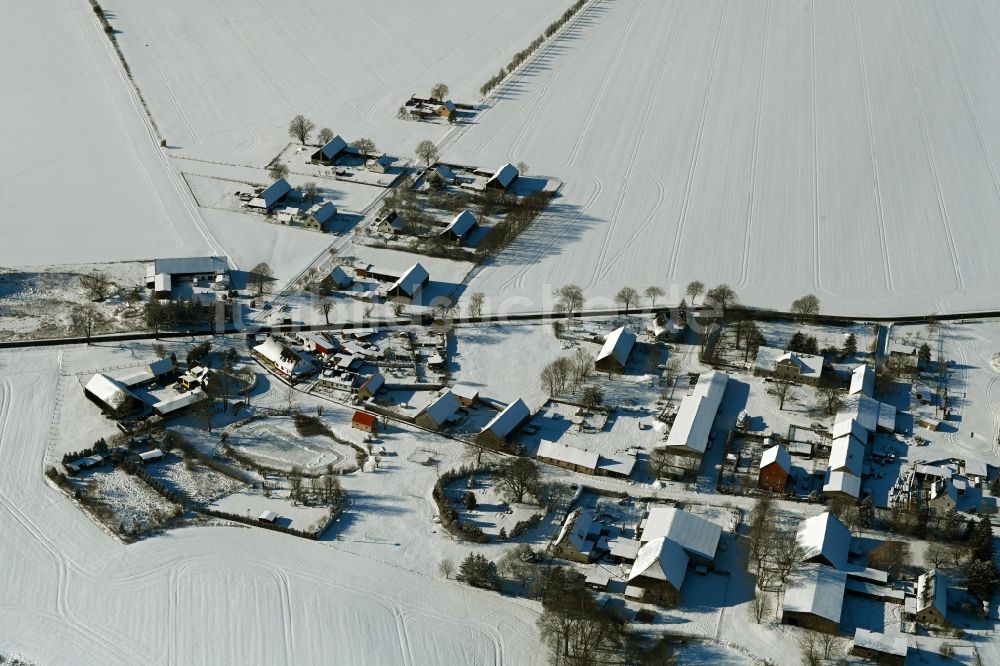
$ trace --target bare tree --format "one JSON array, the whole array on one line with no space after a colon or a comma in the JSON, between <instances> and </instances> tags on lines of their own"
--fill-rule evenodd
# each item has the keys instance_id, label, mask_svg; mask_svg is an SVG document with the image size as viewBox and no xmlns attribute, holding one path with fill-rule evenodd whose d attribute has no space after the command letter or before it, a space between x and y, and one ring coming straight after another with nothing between
<instances>
[{"instance_id":1,"label":"bare tree","mask_svg":"<svg viewBox=\"0 0 1000 666\"><path fill-rule=\"evenodd\" d=\"M798 642L801 659L804 666L820 666L822 663L822 647L819 640L819 633L807 629L806 631L799 635Z\"/></svg>"},{"instance_id":2,"label":"bare tree","mask_svg":"<svg viewBox=\"0 0 1000 666\"><path fill-rule=\"evenodd\" d=\"M800 320L804 320L819 314L820 310L820 299L813 294L809 294L793 301L791 305L791 312L796 315Z\"/></svg>"},{"instance_id":3,"label":"bare tree","mask_svg":"<svg viewBox=\"0 0 1000 666\"><path fill-rule=\"evenodd\" d=\"M271 178L275 180L286 178L289 173L289 169L287 165L279 161L276 160L268 166L268 173Z\"/></svg>"},{"instance_id":4,"label":"bare tree","mask_svg":"<svg viewBox=\"0 0 1000 666\"><path fill-rule=\"evenodd\" d=\"M317 136L317 140L320 145L325 145L331 141L335 136L332 130L329 128L323 127L319 132Z\"/></svg>"},{"instance_id":5,"label":"bare tree","mask_svg":"<svg viewBox=\"0 0 1000 666\"><path fill-rule=\"evenodd\" d=\"M375 142L371 139L363 137L353 141L353 145L362 156L371 156L375 154L377 149Z\"/></svg>"},{"instance_id":6,"label":"bare tree","mask_svg":"<svg viewBox=\"0 0 1000 666\"><path fill-rule=\"evenodd\" d=\"M783 378L777 378L773 383L776 397L779 399L779 409L783 410L786 400L793 399L797 396L793 391L794 385L790 380Z\"/></svg>"},{"instance_id":7,"label":"bare tree","mask_svg":"<svg viewBox=\"0 0 1000 666\"><path fill-rule=\"evenodd\" d=\"M519 161L516 166L517 169L520 176L523 176L527 175L529 169L529 165L523 161Z\"/></svg>"},{"instance_id":8,"label":"bare tree","mask_svg":"<svg viewBox=\"0 0 1000 666\"><path fill-rule=\"evenodd\" d=\"M314 307L316 311L324 315L326 325L330 325L330 313L333 308L333 301L329 298L325 296L321 297L315 302Z\"/></svg>"},{"instance_id":9,"label":"bare tree","mask_svg":"<svg viewBox=\"0 0 1000 666\"><path fill-rule=\"evenodd\" d=\"M805 552L799 544L795 534L787 533L778 533L773 539L772 551L776 577L782 587L787 586L805 556Z\"/></svg>"},{"instance_id":10,"label":"bare tree","mask_svg":"<svg viewBox=\"0 0 1000 666\"><path fill-rule=\"evenodd\" d=\"M941 568L952 559L951 548L943 543L935 542L931 542L927 547L925 551L925 561L935 568Z\"/></svg>"},{"instance_id":11,"label":"bare tree","mask_svg":"<svg viewBox=\"0 0 1000 666\"><path fill-rule=\"evenodd\" d=\"M650 301L652 307L655 307L657 299L665 295L665 293L663 289L659 287L654 285L655 286L650 286L645 289L644 294Z\"/></svg>"},{"instance_id":12,"label":"bare tree","mask_svg":"<svg viewBox=\"0 0 1000 666\"><path fill-rule=\"evenodd\" d=\"M429 140L423 140L417 145L415 153L417 157L424 161L426 166L429 166L431 162L437 159L438 155L438 149L434 142Z\"/></svg>"},{"instance_id":13,"label":"bare tree","mask_svg":"<svg viewBox=\"0 0 1000 666\"><path fill-rule=\"evenodd\" d=\"M821 407L826 415L831 416L837 414L843 404L840 391L837 387L831 386L823 386L817 389L817 402Z\"/></svg>"},{"instance_id":14,"label":"bare tree","mask_svg":"<svg viewBox=\"0 0 1000 666\"><path fill-rule=\"evenodd\" d=\"M871 566L886 571L892 579L898 577L900 571L910 564L910 550L908 542L894 541L885 541L868 553L868 561Z\"/></svg>"},{"instance_id":15,"label":"bare tree","mask_svg":"<svg viewBox=\"0 0 1000 666\"><path fill-rule=\"evenodd\" d=\"M634 288L626 286L619 290L615 296L615 302L623 306L627 315L631 305L639 299L639 294Z\"/></svg>"},{"instance_id":16,"label":"bare tree","mask_svg":"<svg viewBox=\"0 0 1000 666\"><path fill-rule=\"evenodd\" d=\"M291 121L288 128L288 132L291 137L300 141L301 145L305 145L311 133L315 127L314 123L300 114L294 117Z\"/></svg>"},{"instance_id":17,"label":"bare tree","mask_svg":"<svg viewBox=\"0 0 1000 666\"><path fill-rule=\"evenodd\" d=\"M70 315L70 330L76 335L84 337L89 342L94 332L106 325L107 321L103 314L94 306L90 304L74 307Z\"/></svg>"},{"instance_id":18,"label":"bare tree","mask_svg":"<svg viewBox=\"0 0 1000 666\"><path fill-rule=\"evenodd\" d=\"M481 317L482 315L485 298L484 294L481 292L475 292L471 294L468 308L470 316L475 317Z\"/></svg>"},{"instance_id":19,"label":"bare tree","mask_svg":"<svg viewBox=\"0 0 1000 666\"><path fill-rule=\"evenodd\" d=\"M588 380L595 373L595 365L593 356L580 348L577 348L571 358L572 361L571 374L572 383L575 389L580 386Z\"/></svg>"},{"instance_id":20,"label":"bare tree","mask_svg":"<svg viewBox=\"0 0 1000 666\"><path fill-rule=\"evenodd\" d=\"M92 273L81 275L79 279L81 285L90 299L96 302L100 302L106 299L110 292L112 285L110 278L106 273L99 271L93 271Z\"/></svg>"},{"instance_id":21,"label":"bare tree","mask_svg":"<svg viewBox=\"0 0 1000 666\"><path fill-rule=\"evenodd\" d=\"M439 563L438 572L442 575L447 579L451 577L455 570L455 566L452 560L448 559L444 559Z\"/></svg>"},{"instance_id":22,"label":"bare tree","mask_svg":"<svg viewBox=\"0 0 1000 666\"><path fill-rule=\"evenodd\" d=\"M258 297L262 295L265 291L269 290L274 280L274 276L273 269L265 262L259 262L250 272L248 278L248 285L254 288Z\"/></svg>"},{"instance_id":23,"label":"bare tree","mask_svg":"<svg viewBox=\"0 0 1000 666\"><path fill-rule=\"evenodd\" d=\"M671 356L665 366L664 379L668 383L674 379L679 373L681 366L681 361L679 357Z\"/></svg>"},{"instance_id":24,"label":"bare tree","mask_svg":"<svg viewBox=\"0 0 1000 666\"><path fill-rule=\"evenodd\" d=\"M705 297L706 301L712 301L720 310L723 315L732 306L738 303L739 300L734 290L727 284L723 283L706 292Z\"/></svg>"},{"instance_id":25,"label":"bare tree","mask_svg":"<svg viewBox=\"0 0 1000 666\"><path fill-rule=\"evenodd\" d=\"M757 624L760 624L763 620L771 611L771 604L769 596L764 591L755 591L750 607L750 614Z\"/></svg>"},{"instance_id":26,"label":"bare tree","mask_svg":"<svg viewBox=\"0 0 1000 666\"><path fill-rule=\"evenodd\" d=\"M574 284L569 284L556 290L555 294L558 300L556 304L556 310L559 312L571 313L582 309L584 304L584 299L582 289L578 286Z\"/></svg>"},{"instance_id":27,"label":"bare tree","mask_svg":"<svg viewBox=\"0 0 1000 666\"><path fill-rule=\"evenodd\" d=\"M539 482L540 476L537 464L532 460L528 458L517 457L503 463L494 474L497 488L503 493L514 503L522 503L526 494L535 492Z\"/></svg>"},{"instance_id":28,"label":"bare tree","mask_svg":"<svg viewBox=\"0 0 1000 666\"><path fill-rule=\"evenodd\" d=\"M313 181L306 182L302 189L302 196L305 202L311 203L315 201L318 193L318 188L317 183Z\"/></svg>"},{"instance_id":29,"label":"bare tree","mask_svg":"<svg viewBox=\"0 0 1000 666\"><path fill-rule=\"evenodd\" d=\"M449 87L443 83L437 83L432 88L430 92L430 98L439 101L444 101L449 93Z\"/></svg>"},{"instance_id":30,"label":"bare tree","mask_svg":"<svg viewBox=\"0 0 1000 666\"><path fill-rule=\"evenodd\" d=\"M692 305L693 305L698 296L704 292L705 288L704 284L700 281L695 280L688 283L686 290L686 295L692 298Z\"/></svg>"},{"instance_id":31,"label":"bare tree","mask_svg":"<svg viewBox=\"0 0 1000 666\"><path fill-rule=\"evenodd\" d=\"M162 343L157 343L152 346L153 353L159 359L165 358L168 354L166 347Z\"/></svg>"},{"instance_id":32,"label":"bare tree","mask_svg":"<svg viewBox=\"0 0 1000 666\"><path fill-rule=\"evenodd\" d=\"M484 457L488 458L493 456L496 452L491 441L483 433L479 433L470 440L465 440L464 445L466 453L469 457L474 459L477 467L481 465Z\"/></svg>"}]
</instances>

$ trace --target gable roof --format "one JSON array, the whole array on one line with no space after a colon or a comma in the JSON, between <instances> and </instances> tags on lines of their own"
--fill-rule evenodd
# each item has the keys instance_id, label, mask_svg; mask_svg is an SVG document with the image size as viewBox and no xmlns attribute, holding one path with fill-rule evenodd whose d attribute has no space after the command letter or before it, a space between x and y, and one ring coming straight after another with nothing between
<instances>
[{"instance_id":1,"label":"gable roof","mask_svg":"<svg viewBox=\"0 0 1000 666\"><path fill-rule=\"evenodd\" d=\"M812 614L839 624L841 615L846 585L846 574L821 566L803 567L801 578L797 584L787 590L783 605L783 611Z\"/></svg>"},{"instance_id":2,"label":"gable roof","mask_svg":"<svg viewBox=\"0 0 1000 666\"><path fill-rule=\"evenodd\" d=\"M675 542L691 554L714 560L721 534L722 528L718 524L677 508L658 505L651 508L640 537L640 541L647 542L663 537Z\"/></svg>"},{"instance_id":3,"label":"gable roof","mask_svg":"<svg viewBox=\"0 0 1000 666\"><path fill-rule=\"evenodd\" d=\"M175 364L171 358L168 357L159 359L150 363L148 367L151 374L157 377L167 374L176 370Z\"/></svg>"},{"instance_id":4,"label":"gable roof","mask_svg":"<svg viewBox=\"0 0 1000 666\"><path fill-rule=\"evenodd\" d=\"M836 471L826 470L824 478L823 492L828 494L837 493L844 493L855 499L860 498L861 486L861 479L853 474L845 471Z\"/></svg>"},{"instance_id":5,"label":"gable roof","mask_svg":"<svg viewBox=\"0 0 1000 666\"><path fill-rule=\"evenodd\" d=\"M511 403L492 419L488 422L483 431L489 431L496 437L503 440L531 415L530 408L519 398Z\"/></svg>"},{"instance_id":6,"label":"gable roof","mask_svg":"<svg viewBox=\"0 0 1000 666\"><path fill-rule=\"evenodd\" d=\"M832 437L835 439L846 436L853 436L862 442L866 442L869 434L867 430L855 419L846 413L837 414L837 419L834 424L832 431Z\"/></svg>"},{"instance_id":7,"label":"gable roof","mask_svg":"<svg viewBox=\"0 0 1000 666\"><path fill-rule=\"evenodd\" d=\"M608 334L603 346L595 360L599 362L609 357L613 357L623 368L625 366L634 346L636 341L636 334L626 327L622 326Z\"/></svg>"},{"instance_id":8,"label":"gable roof","mask_svg":"<svg viewBox=\"0 0 1000 666\"><path fill-rule=\"evenodd\" d=\"M337 211L336 207L331 202L327 201L320 204L316 204L307 210L306 215L314 218L318 223L322 224L330 220L336 215Z\"/></svg>"},{"instance_id":9,"label":"gable roof","mask_svg":"<svg viewBox=\"0 0 1000 666\"><path fill-rule=\"evenodd\" d=\"M147 278L158 274L179 275L210 274L222 273L228 269L228 261L226 256L210 256L208 257L192 257L155 259L147 266L146 271Z\"/></svg>"},{"instance_id":10,"label":"gable roof","mask_svg":"<svg viewBox=\"0 0 1000 666\"><path fill-rule=\"evenodd\" d=\"M591 539L587 539L593 528L595 513L592 509L579 507L568 514L554 543L559 546L566 540L576 551L589 556L596 543Z\"/></svg>"},{"instance_id":11,"label":"gable roof","mask_svg":"<svg viewBox=\"0 0 1000 666\"><path fill-rule=\"evenodd\" d=\"M200 402L208 398L208 395L204 392L202 388L198 387L191 391L175 396L170 397L160 401L153 405L153 409L160 414L165 416L184 409L192 405Z\"/></svg>"},{"instance_id":12,"label":"gable roof","mask_svg":"<svg viewBox=\"0 0 1000 666\"><path fill-rule=\"evenodd\" d=\"M429 278L429 274L419 262L412 266L390 287L390 291L398 289L407 295L412 297L416 292Z\"/></svg>"},{"instance_id":13,"label":"gable roof","mask_svg":"<svg viewBox=\"0 0 1000 666\"><path fill-rule=\"evenodd\" d=\"M496 182L505 189L509 187L512 182L519 176L519 171L515 166L508 162L497 169L493 176L488 179L487 183Z\"/></svg>"},{"instance_id":14,"label":"gable roof","mask_svg":"<svg viewBox=\"0 0 1000 666\"><path fill-rule=\"evenodd\" d=\"M847 556L850 545L850 532L832 513L828 511L804 520L799 524L796 535L796 540L804 551L803 559L808 561L817 558L822 558L835 568L843 568L847 563Z\"/></svg>"},{"instance_id":15,"label":"gable roof","mask_svg":"<svg viewBox=\"0 0 1000 666\"><path fill-rule=\"evenodd\" d=\"M666 446L683 448L701 454L705 453L713 424L728 382L728 375L718 371L710 371L701 375L691 395L684 398L681 403L667 439Z\"/></svg>"},{"instance_id":16,"label":"gable roof","mask_svg":"<svg viewBox=\"0 0 1000 666\"><path fill-rule=\"evenodd\" d=\"M908 650L908 642L906 636L890 636L883 633L874 632L860 627L855 630L854 645L860 647L879 653L893 655L902 657L906 657Z\"/></svg>"},{"instance_id":17,"label":"gable roof","mask_svg":"<svg viewBox=\"0 0 1000 666\"><path fill-rule=\"evenodd\" d=\"M340 135L336 135L318 151L321 156L328 160L333 159L338 154L347 148L348 144L346 142Z\"/></svg>"},{"instance_id":18,"label":"gable roof","mask_svg":"<svg viewBox=\"0 0 1000 666\"><path fill-rule=\"evenodd\" d=\"M536 453L536 457L560 461L590 470L595 470L599 461L599 457L597 453L569 446L556 442L541 439Z\"/></svg>"},{"instance_id":19,"label":"gable roof","mask_svg":"<svg viewBox=\"0 0 1000 666\"><path fill-rule=\"evenodd\" d=\"M855 367L852 372L852 376L848 393L852 395L861 393L873 398L875 382L875 374L872 368L866 364Z\"/></svg>"},{"instance_id":20,"label":"gable roof","mask_svg":"<svg viewBox=\"0 0 1000 666\"><path fill-rule=\"evenodd\" d=\"M862 475L865 445L851 434L833 440L829 462L829 470L834 471L846 471L858 477Z\"/></svg>"},{"instance_id":21,"label":"gable roof","mask_svg":"<svg viewBox=\"0 0 1000 666\"><path fill-rule=\"evenodd\" d=\"M374 427L377 423L377 418L375 415L362 411L356 410L352 418L352 424L356 423L370 427Z\"/></svg>"},{"instance_id":22,"label":"gable roof","mask_svg":"<svg viewBox=\"0 0 1000 666\"><path fill-rule=\"evenodd\" d=\"M776 464L787 473L791 468L791 458L789 453L783 445L777 444L765 450L762 455L759 467L763 469L769 465Z\"/></svg>"},{"instance_id":23,"label":"gable roof","mask_svg":"<svg viewBox=\"0 0 1000 666\"><path fill-rule=\"evenodd\" d=\"M865 395L861 394L851 397L845 408L844 412L838 413L834 423L853 417L865 430L874 433L880 428L891 431L895 429L896 411L895 407L889 404L880 402Z\"/></svg>"},{"instance_id":24,"label":"gable roof","mask_svg":"<svg viewBox=\"0 0 1000 666\"><path fill-rule=\"evenodd\" d=\"M671 584L675 590L680 590L684 580L689 560L689 556L680 545L669 539L660 536L640 546L628 577L629 582L641 576L665 581Z\"/></svg>"},{"instance_id":25,"label":"gable roof","mask_svg":"<svg viewBox=\"0 0 1000 666\"><path fill-rule=\"evenodd\" d=\"M472 401L478 399L479 394L479 390L472 386L461 384L457 384L452 388L452 392L461 399Z\"/></svg>"},{"instance_id":26,"label":"gable roof","mask_svg":"<svg viewBox=\"0 0 1000 666\"><path fill-rule=\"evenodd\" d=\"M85 386L85 390L91 393L91 394L113 410L117 410L130 399L139 400L138 396L132 392L118 381L112 379L106 375L98 373L94 375Z\"/></svg>"},{"instance_id":27,"label":"gable roof","mask_svg":"<svg viewBox=\"0 0 1000 666\"><path fill-rule=\"evenodd\" d=\"M477 221L474 215L469 210L464 210L455 216L449 224L442 230L441 234L451 233L460 238L463 237L477 225Z\"/></svg>"},{"instance_id":28,"label":"gable roof","mask_svg":"<svg viewBox=\"0 0 1000 666\"><path fill-rule=\"evenodd\" d=\"M435 175L439 178L447 182L454 181L456 177L453 171L446 165L442 164L437 164L430 175Z\"/></svg>"},{"instance_id":29,"label":"gable roof","mask_svg":"<svg viewBox=\"0 0 1000 666\"><path fill-rule=\"evenodd\" d=\"M763 346L758 348L756 360L756 368L770 372L773 372L779 362L785 361L792 363L797 366L802 377L817 378L821 376L824 360L822 356L786 351L779 348Z\"/></svg>"},{"instance_id":30,"label":"gable roof","mask_svg":"<svg viewBox=\"0 0 1000 666\"><path fill-rule=\"evenodd\" d=\"M333 268L330 274L331 281L337 286L342 288L348 286L353 283L353 279L349 276L347 274L339 264Z\"/></svg>"},{"instance_id":31,"label":"gable roof","mask_svg":"<svg viewBox=\"0 0 1000 666\"><path fill-rule=\"evenodd\" d=\"M435 400L423 410L424 415L428 416L437 426L441 426L454 414L459 410L461 406L459 400L451 390L446 390Z\"/></svg>"},{"instance_id":32,"label":"gable roof","mask_svg":"<svg viewBox=\"0 0 1000 666\"><path fill-rule=\"evenodd\" d=\"M260 196L251 201L251 205L269 208L273 206L291 191L291 185L283 178L279 178L273 183L261 192Z\"/></svg>"},{"instance_id":33,"label":"gable roof","mask_svg":"<svg viewBox=\"0 0 1000 666\"><path fill-rule=\"evenodd\" d=\"M308 371L313 366L293 350L269 336L264 342L254 347L253 351L261 355L285 373L290 375Z\"/></svg>"},{"instance_id":34,"label":"gable roof","mask_svg":"<svg viewBox=\"0 0 1000 666\"><path fill-rule=\"evenodd\" d=\"M373 395L377 393L381 389L385 382L385 377L379 372L376 373L367 378L360 388L364 389Z\"/></svg>"}]
</instances>

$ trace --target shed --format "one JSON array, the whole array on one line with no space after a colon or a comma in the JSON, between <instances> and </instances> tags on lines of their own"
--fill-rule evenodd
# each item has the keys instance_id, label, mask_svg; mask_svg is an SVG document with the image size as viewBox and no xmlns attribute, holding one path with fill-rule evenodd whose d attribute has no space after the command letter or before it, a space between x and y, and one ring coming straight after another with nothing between
<instances>
[{"instance_id":1,"label":"shed","mask_svg":"<svg viewBox=\"0 0 1000 666\"><path fill-rule=\"evenodd\" d=\"M530 408L519 398L506 406L503 410L487 423L480 434L491 439L495 445L499 445L506 441L531 415Z\"/></svg>"},{"instance_id":2,"label":"shed","mask_svg":"<svg viewBox=\"0 0 1000 666\"><path fill-rule=\"evenodd\" d=\"M311 156L312 161L330 165L342 154L347 150L348 144L340 135L336 135L328 142L318 150Z\"/></svg>"},{"instance_id":3,"label":"shed","mask_svg":"<svg viewBox=\"0 0 1000 666\"><path fill-rule=\"evenodd\" d=\"M519 176L519 172L517 168L510 163L506 163L497 169L495 173L487 180L485 187L491 189L498 189L507 190L516 181Z\"/></svg>"},{"instance_id":4,"label":"shed","mask_svg":"<svg viewBox=\"0 0 1000 666\"><path fill-rule=\"evenodd\" d=\"M276 512L272 511L264 511L259 515L258 520L264 523L274 524L277 520L279 516Z\"/></svg>"},{"instance_id":5,"label":"shed","mask_svg":"<svg viewBox=\"0 0 1000 666\"><path fill-rule=\"evenodd\" d=\"M140 407L142 402L139 397L119 382L101 373L94 375L88 382L84 389L85 396L100 407L104 411L120 416L124 416Z\"/></svg>"},{"instance_id":6,"label":"shed","mask_svg":"<svg viewBox=\"0 0 1000 666\"><path fill-rule=\"evenodd\" d=\"M363 399L374 397L383 387L385 383L385 377L379 371L364 380L358 390L358 396Z\"/></svg>"},{"instance_id":7,"label":"shed","mask_svg":"<svg viewBox=\"0 0 1000 666\"><path fill-rule=\"evenodd\" d=\"M850 651L852 655L856 656L889 666L904 666L908 651L908 642L905 636L890 636L883 633L874 632L860 627L855 630L854 639Z\"/></svg>"},{"instance_id":8,"label":"shed","mask_svg":"<svg viewBox=\"0 0 1000 666\"><path fill-rule=\"evenodd\" d=\"M391 298L396 297L401 297L411 299L429 282L429 275L425 268L418 262L412 266L393 284L387 289L387 296Z\"/></svg>"},{"instance_id":9,"label":"shed","mask_svg":"<svg viewBox=\"0 0 1000 666\"><path fill-rule=\"evenodd\" d=\"M763 451L759 466L758 487L777 492L784 491L791 468L791 458L789 452L784 446L777 444Z\"/></svg>"},{"instance_id":10,"label":"shed","mask_svg":"<svg viewBox=\"0 0 1000 666\"><path fill-rule=\"evenodd\" d=\"M461 407L459 400L451 390L445 390L415 418L415 422L422 427L432 430L438 430L445 425L448 421Z\"/></svg>"},{"instance_id":11,"label":"shed","mask_svg":"<svg viewBox=\"0 0 1000 666\"><path fill-rule=\"evenodd\" d=\"M608 335L601 350L595 360L595 369L602 372L610 372L624 373L629 359L636 342L636 336L631 330L624 326L615 330Z\"/></svg>"},{"instance_id":12,"label":"shed","mask_svg":"<svg viewBox=\"0 0 1000 666\"><path fill-rule=\"evenodd\" d=\"M352 418L352 428L358 429L370 433L376 432L377 427L377 417L373 414L358 410L356 410Z\"/></svg>"},{"instance_id":13,"label":"shed","mask_svg":"<svg viewBox=\"0 0 1000 666\"><path fill-rule=\"evenodd\" d=\"M441 231L441 235L445 236L456 243L461 244L467 240L469 235L477 226L477 221L474 215L469 210L464 210L453 218L449 224Z\"/></svg>"},{"instance_id":14,"label":"shed","mask_svg":"<svg viewBox=\"0 0 1000 666\"><path fill-rule=\"evenodd\" d=\"M274 207L286 199L292 190L291 185L283 178L279 178L261 192L259 196L251 200L247 205L250 208L258 209L267 212L273 211Z\"/></svg>"}]
</instances>

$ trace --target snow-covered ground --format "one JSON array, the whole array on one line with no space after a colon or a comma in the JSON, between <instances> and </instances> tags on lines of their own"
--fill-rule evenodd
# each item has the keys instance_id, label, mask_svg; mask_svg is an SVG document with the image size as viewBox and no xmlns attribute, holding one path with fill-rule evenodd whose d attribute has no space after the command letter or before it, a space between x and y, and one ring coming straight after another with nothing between
<instances>
[{"instance_id":1,"label":"snow-covered ground","mask_svg":"<svg viewBox=\"0 0 1000 666\"><path fill-rule=\"evenodd\" d=\"M519 75L497 104L446 150L451 161L525 160L535 174L556 175L566 183L555 206L470 286L498 298L525 296L536 302L555 285L578 283L588 296L610 298L622 285L680 287L692 279L733 285L745 302L784 309L801 294L816 292L829 312L888 314L899 312L960 311L992 304L1000 241L991 226L1000 211L1000 125L990 120L1000 91L997 69L1000 8L996 3L919 0L903 3L755 2L655 0L597 0L576 26Z\"/></svg>"}]
</instances>

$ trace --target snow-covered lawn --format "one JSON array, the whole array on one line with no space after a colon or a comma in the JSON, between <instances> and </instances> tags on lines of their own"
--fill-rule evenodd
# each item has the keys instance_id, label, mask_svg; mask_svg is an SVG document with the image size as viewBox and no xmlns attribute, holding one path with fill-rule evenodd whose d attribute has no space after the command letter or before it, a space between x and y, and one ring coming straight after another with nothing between
<instances>
[{"instance_id":1,"label":"snow-covered lawn","mask_svg":"<svg viewBox=\"0 0 1000 666\"><path fill-rule=\"evenodd\" d=\"M496 538L502 528L508 536L518 522L527 520L538 514L545 514L544 509L538 505L527 503L511 503L504 498L487 474L473 475L472 486L468 485L469 476L455 480L445 489L447 497L459 513L459 520L476 525L490 536ZM476 499L477 504L472 510L465 507L463 499L467 492L472 492Z\"/></svg>"},{"instance_id":2,"label":"snow-covered lawn","mask_svg":"<svg viewBox=\"0 0 1000 666\"><path fill-rule=\"evenodd\" d=\"M242 454L251 456L263 465L288 471L297 466L307 472L322 472L329 467L335 469L356 465L354 450L323 435L304 437L298 435L290 418L276 418L265 421L255 421L243 427L230 431L227 443L239 450Z\"/></svg>"},{"instance_id":3,"label":"snow-covered lawn","mask_svg":"<svg viewBox=\"0 0 1000 666\"><path fill-rule=\"evenodd\" d=\"M156 525L171 515L174 508L171 504L151 489L143 482L119 468L113 469L102 468L81 478L86 482L94 482L94 499L105 502L113 513L114 524L110 526L114 531L127 534L138 533Z\"/></svg>"},{"instance_id":4,"label":"snow-covered lawn","mask_svg":"<svg viewBox=\"0 0 1000 666\"><path fill-rule=\"evenodd\" d=\"M159 480L169 489L179 491L195 502L209 502L240 489L243 484L203 465L199 462L192 460L189 467L184 459L178 459L168 454L164 459L145 466L150 475Z\"/></svg>"}]
</instances>

